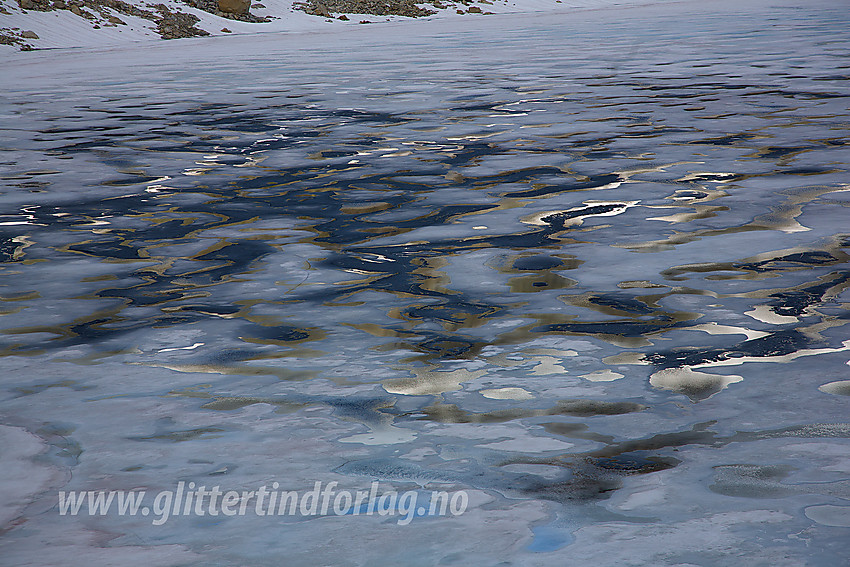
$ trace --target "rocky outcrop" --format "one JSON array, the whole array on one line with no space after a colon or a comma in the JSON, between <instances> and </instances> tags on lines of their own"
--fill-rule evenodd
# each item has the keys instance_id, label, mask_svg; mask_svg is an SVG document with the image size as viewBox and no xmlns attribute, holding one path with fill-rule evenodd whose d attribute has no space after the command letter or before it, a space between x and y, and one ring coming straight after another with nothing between
<instances>
[{"instance_id":1,"label":"rocky outcrop","mask_svg":"<svg viewBox=\"0 0 850 567\"><path fill-rule=\"evenodd\" d=\"M163 4L152 4L142 8L120 0L17 0L22 10L42 11L67 10L76 15L91 21L93 25L102 27L124 25L124 21L115 16L113 12L150 20L156 24L156 30L163 39L169 39L210 35L209 33L194 26L199 20L196 16L179 11L173 11Z\"/></svg>"},{"instance_id":2,"label":"rocky outcrop","mask_svg":"<svg viewBox=\"0 0 850 567\"><path fill-rule=\"evenodd\" d=\"M65 21L74 29L89 27L93 29L125 27L123 37L138 39L149 38L157 34L164 39L171 39L204 36L214 33L234 33L229 29L210 21L196 10L201 10L223 18L248 22L269 22L282 19L274 14L280 10L280 6L274 6L270 10L260 3L249 0L0 0L0 13L16 17L0 29L0 46L14 46L22 50L31 50L35 48L74 45L73 41L54 37L61 33L43 25L44 19L35 15L31 29L28 16L19 16L32 12L66 11L74 16ZM451 4L440 0L299 0L292 7L328 21L332 19L364 23L374 23L368 19L349 19L350 14L369 14L380 16L422 17L437 13L434 9L468 8L468 12L458 9L459 14L485 13L472 3L491 4L491 0L452 0ZM267 16L261 17L251 14L251 9L266 10ZM109 33L109 41L116 41L116 34ZM203 30L199 19L204 19ZM17 3L20 11L12 4Z\"/></svg>"},{"instance_id":3,"label":"rocky outcrop","mask_svg":"<svg viewBox=\"0 0 850 567\"><path fill-rule=\"evenodd\" d=\"M194 26L200 20L196 15L179 12L172 12L162 3L151 6L157 10L159 16L156 21L157 26L156 30L163 39L172 39L202 36L208 36L210 33Z\"/></svg>"},{"instance_id":4,"label":"rocky outcrop","mask_svg":"<svg viewBox=\"0 0 850 567\"><path fill-rule=\"evenodd\" d=\"M435 14L433 10L419 7L413 0L309 0L305 2L294 3L293 7L309 14L325 17L330 17L334 14L352 14L393 15L413 17L420 17Z\"/></svg>"},{"instance_id":5,"label":"rocky outcrop","mask_svg":"<svg viewBox=\"0 0 850 567\"><path fill-rule=\"evenodd\" d=\"M22 35L27 32L22 31L18 28L0 28L0 45L8 45L17 46L22 51L29 51L33 50L33 46L26 42L26 38Z\"/></svg>"},{"instance_id":6,"label":"rocky outcrop","mask_svg":"<svg viewBox=\"0 0 850 567\"><path fill-rule=\"evenodd\" d=\"M196 26L199 20L197 16L172 8L160 3L138 3L134 5L122 0L17 0L19 7L24 11L42 11L67 10L75 15L89 20L94 27L105 27L127 25L115 13L142 18L154 23L156 32L164 39L172 39L210 35L207 31L201 29ZM254 22L262 22L267 20L250 14L251 0L180 0L185 4L225 18ZM0 44L20 45L23 50L27 44L23 40L28 38L11 30L2 30L3 35L0 39Z\"/></svg>"}]
</instances>

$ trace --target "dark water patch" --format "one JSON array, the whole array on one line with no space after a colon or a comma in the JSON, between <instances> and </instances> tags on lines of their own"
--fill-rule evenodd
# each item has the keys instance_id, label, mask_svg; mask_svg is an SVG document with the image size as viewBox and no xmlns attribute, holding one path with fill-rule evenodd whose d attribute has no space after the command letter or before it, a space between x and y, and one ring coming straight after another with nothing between
<instances>
[{"instance_id":1,"label":"dark water patch","mask_svg":"<svg viewBox=\"0 0 850 567\"><path fill-rule=\"evenodd\" d=\"M588 302L598 305L612 308L620 311L642 315L653 314L656 310L651 308L642 301L620 294L605 294L588 298Z\"/></svg>"},{"instance_id":2,"label":"dark water patch","mask_svg":"<svg viewBox=\"0 0 850 567\"><path fill-rule=\"evenodd\" d=\"M814 146L799 146L785 147L770 146L759 149L754 156L760 159L776 159L797 154L814 148Z\"/></svg>"},{"instance_id":3,"label":"dark water patch","mask_svg":"<svg viewBox=\"0 0 850 567\"><path fill-rule=\"evenodd\" d=\"M609 435L604 435L592 432L587 424L581 423L555 422L541 423L546 432L570 438L591 440L607 444L613 443L615 438Z\"/></svg>"},{"instance_id":4,"label":"dark water patch","mask_svg":"<svg viewBox=\"0 0 850 567\"><path fill-rule=\"evenodd\" d=\"M309 406L309 404L269 398L242 396L221 396L215 398L211 401L201 405L201 408L219 411L235 411L254 404L268 404L274 406L277 413L291 413Z\"/></svg>"},{"instance_id":5,"label":"dark water patch","mask_svg":"<svg viewBox=\"0 0 850 567\"><path fill-rule=\"evenodd\" d=\"M808 266L825 265L830 265L842 261L826 251L809 251L791 254L758 262L736 263L731 264L733 268L758 272L764 272Z\"/></svg>"},{"instance_id":6,"label":"dark water patch","mask_svg":"<svg viewBox=\"0 0 850 567\"><path fill-rule=\"evenodd\" d=\"M174 443L190 441L198 439L208 439L217 437L217 434L226 431L225 429L216 427L205 427L186 430L174 431L147 436L130 437L129 439L137 441L161 441Z\"/></svg>"},{"instance_id":7,"label":"dark water patch","mask_svg":"<svg viewBox=\"0 0 850 567\"><path fill-rule=\"evenodd\" d=\"M251 341L252 339L258 342L265 342L273 344L297 342L302 341L311 337L311 331L290 326L261 326L255 325L245 329L242 334L243 340Z\"/></svg>"},{"instance_id":8,"label":"dark water patch","mask_svg":"<svg viewBox=\"0 0 850 567\"><path fill-rule=\"evenodd\" d=\"M447 360L454 359L465 358L474 353L475 348L480 347L480 343L468 337L444 335L433 336L422 341L409 343L414 349L425 354Z\"/></svg>"},{"instance_id":9,"label":"dark water patch","mask_svg":"<svg viewBox=\"0 0 850 567\"><path fill-rule=\"evenodd\" d=\"M810 339L798 330L791 329L783 331L776 331L766 336L741 342L729 348L691 348L645 354L644 359L662 369L676 368L686 366L694 366L745 357L763 358L781 356L794 353L810 345Z\"/></svg>"},{"instance_id":10,"label":"dark water patch","mask_svg":"<svg viewBox=\"0 0 850 567\"><path fill-rule=\"evenodd\" d=\"M626 204L614 203L612 204L592 205L572 210L555 213L541 217L541 221L547 223L553 229L557 231L563 230L568 227L568 221L572 219L600 215L604 215L614 212L623 212L628 208Z\"/></svg>"},{"instance_id":11,"label":"dark water patch","mask_svg":"<svg viewBox=\"0 0 850 567\"><path fill-rule=\"evenodd\" d=\"M152 182L160 179L156 176L144 175L138 175L130 177L126 177L119 179L103 181L100 184L104 186L121 187L125 187Z\"/></svg>"},{"instance_id":12,"label":"dark water patch","mask_svg":"<svg viewBox=\"0 0 850 567\"><path fill-rule=\"evenodd\" d=\"M398 413L393 407L395 401L385 398L363 398L353 397L349 398L333 397L318 397L315 402L325 404L333 409L333 414L343 419L351 420L369 425L382 425L392 420L392 414Z\"/></svg>"},{"instance_id":13,"label":"dark water patch","mask_svg":"<svg viewBox=\"0 0 850 567\"><path fill-rule=\"evenodd\" d=\"M548 186L527 190L504 193L502 197L518 198L538 197L557 194L558 193L576 191L583 191L601 188L607 185L622 180L619 174L603 174L589 177L587 181ZM522 179L517 179L513 181L519 181ZM600 158L603 156L595 156Z\"/></svg>"},{"instance_id":14,"label":"dark water patch","mask_svg":"<svg viewBox=\"0 0 850 567\"><path fill-rule=\"evenodd\" d=\"M759 135L746 133L740 133L738 134L730 134L722 136L701 139L687 142L689 144L724 146L734 146L744 142L749 142L761 138Z\"/></svg>"},{"instance_id":15,"label":"dark water patch","mask_svg":"<svg viewBox=\"0 0 850 567\"><path fill-rule=\"evenodd\" d=\"M548 415L571 415L581 417L587 417L601 415L620 415L628 413L639 412L648 409L647 405L631 402L613 402L594 400L560 400Z\"/></svg>"},{"instance_id":16,"label":"dark water patch","mask_svg":"<svg viewBox=\"0 0 850 567\"><path fill-rule=\"evenodd\" d=\"M11 390L21 396L25 396L38 394L52 388L69 388L73 390L80 391L92 389L93 386L84 385L75 380L62 380L57 382L40 384L35 384L25 387L16 387Z\"/></svg>"},{"instance_id":17,"label":"dark water patch","mask_svg":"<svg viewBox=\"0 0 850 567\"><path fill-rule=\"evenodd\" d=\"M703 199L709 196L708 193L692 190L680 190L675 193L673 198L678 199L691 199L695 200L699 199Z\"/></svg>"},{"instance_id":18,"label":"dark water patch","mask_svg":"<svg viewBox=\"0 0 850 567\"><path fill-rule=\"evenodd\" d=\"M220 365L224 365L241 362L248 360L253 357L253 351L245 348L240 348L230 348L220 349L205 356L207 364Z\"/></svg>"},{"instance_id":19,"label":"dark water patch","mask_svg":"<svg viewBox=\"0 0 850 567\"><path fill-rule=\"evenodd\" d=\"M714 432L708 429L716 422L707 422L693 425L689 430L677 432L656 434L643 439L633 439L610 444L609 446L589 453L588 455L594 458L612 458L617 456L636 452L655 451L692 445L723 446L727 441L722 439Z\"/></svg>"},{"instance_id":20,"label":"dark water patch","mask_svg":"<svg viewBox=\"0 0 850 567\"><path fill-rule=\"evenodd\" d=\"M719 448L732 443L747 443L770 439L793 438L850 438L850 424L843 423L809 424L757 431L738 431L730 435L721 435L709 429L718 422L713 421L694 424L690 429L676 432L656 434L640 439L632 439L611 443L607 447L582 454L585 456L595 458L610 458L637 452L658 452L667 449L674 449L694 445Z\"/></svg>"},{"instance_id":21,"label":"dark water patch","mask_svg":"<svg viewBox=\"0 0 850 567\"><path fill-rule=\"evenodd\" d=\"M181 305L170 310L172 311L186 311L223 316L236 314L242 309L235 306L209 305Z\"/></svg>"},{"instance_id":22,"label":"dark water patch","mask_svg":"<svg viewBox=\"0 0 850 567\"><path fill-rule=\"evenodd\" d=\"M792 291L777 292L768 296L776 299L770 302L772 311L782 316L801 316L809 307L822 303L826 294L850 282L850 271L830 274L831 278L819 284Z\"/></svg>"},{"instance_id":23,"label":"dark water patch","mask_svg":"<svg viewBox=\"0 0 850 567\"><path fill-rule=\"evenodd\" d=\"M838 250L840 243L831 250L807 250L754 261L709 262L697 264L687 264L668 268L661 271L661 275L669 279L681 280L684 274L691 273L731 272L762 273L790 271L809 269L848 262L848 256L842 251ZM710 275L706 278L719 278L720 276Z\"/></svg>"},{"instance_id":24,"label":"dark water patch","mask_svg":"<svg viewBox=\"0 0 850 567\"><path fill-rule=\"evenodd\" d=\"M603 335L629 337L642 337L666 330L690 326L693 323L679 322L641 322L630 320L614 320L616 321L594 322L562 323L546 325L534 328L532 332L544 333L553 332L580 335Z\"/></svg>"},{"instance_id":25,"label":"dark water patch","mask_svg":"<svg viewBox=\"0 0 850 567\"><path fill-rule=\"evenodd\" d=\"M26 243L21 241L19 236L0 236L0 262L4 262L4 263L20 261L24 255L23 251L26 246Z\"/></svg>"},{"instance_id":26,"label":"dark water patch","mask_svg":"<svg viewBox=\"0 0 850 567\"><path fill-rule=\"evenodd\" d=\"M534 478L524 486L520 485L520 492L563 504L590 503L607 499L617 490L623 486L623 477L635 475L648 474L673 468L682 462L675 458L641 453L631 453L605 458L589 457L553 460L532 460L516 459L510 463L547 463L564 468L566 479L557 479L553 481L542 481Z\"/></svg>"},{"instance_id":27,"label":"dark water patch","mask_svg":"<svg viewBox=\"0 0 850 567\"><path fill-rule=\"evenodd\" d=\"M328 159L353 156L359 153L355 150L321 150L315 157L323 159Z\"/></svg>"},{"instance_id":28,"label":"dark water patch","mask_svg":"<svg viewBox=\"0 0 850 567\"><path fill-rule=\"evenodd\" d=\"M525 271L534 271L549 270L564 267L564 261L560 259L549 256L532 256L530 257L522 257L513 262L514 269Z\"/></svg>"},{"instance_id":29,"label":"dark water patch","mask_svg":"<svg viewBox=\"0 0 850 567\"><path fill-rule=\"evenodd\" d=\"M715 183L730 183L742 180L745 176L739 174L729 173L700 173L688 176L687 180L682 180L683 182L687 181ZM700 192L696 192L701 194L701 196L705 196L705 194Z\"/></svg>"},{"instance_id":30,"label":"dark water patch","mask_svg":"<svg viewBox=\"0 0 850 567\"><path fill-rule=\"evenodd\" d=\"M497 315L503 308L499 306L482 303L473 303L454 298L437 304L418 306L413 306L401 312L402 316L408 319L421 319L431 321L435 320L458 325L471 320L479 320Z\"/></svg>"},{"instance_id":31,"label":"dark water patch","mask_svg":"<svg viewBox=\"0 0 850 567\"><path fill-rule=\"evenodd\" d=\"M72 245L68 247L69 250L97 257L115 259L141 259L138 248L124 240L115 238L110 241L89 242Z\"/></svg>"},{"instance_id":32,"label":"dark water patch","mask_svg":"<svg viewBox=\"0 0 850 567\"><path fill-rule=\"evenodd\" d=\"M497 410L486 412L472 412L464 410L453 404L441 404L429 406L417 411L416 414L424 414L416 420L425 420L446 423L500 423L534 417L557 416L589 417L609 415L622 415L647 410L648 406L633 402L611 402L596 400L559 400L554 406L542 409L524 408L518 408L507 410Z\"/></svg>"},{"instance_id":33,"label":"dark water patch","mask_svg":"<svg viewBox=\"0 0 850 567\"><path fill-rule=\"evenodd\" d=\"M627 475L636 474L645 474L669 469L674 467L681 462L677 459L657 457L658 456L645 456L635 453L623 454L608 458L598 458L589 461L595 466L605 470Z\"/></svg>"},{"instance_id":34,"label":"dark water patch","mask_svg":"<svg viewBox=\"0 0 850 567\"><path fill-rule=\"evenodd\" d=\"M568 481L562 482L538 482L524 488L520 491L527 496L557 502L562 504L585 503L599 501L609 498L613 492L622 487L621 479L607 471L597 471L587 467Z\"/></svg>"},{"instance_id":35,"label":"dark water patch","mask_svg":"<svg viewBox=\"0 0 850 567\"><path fill-rule=\"evenodd\" d=\"M348 118L354 119L354 122L367 122L365 123L376 122L382 124L394 124L405 123L413 119L404 116L386 112L367 111L360 109L340 109L330 112L332 116Z\"/></svg>"}]
</instances>

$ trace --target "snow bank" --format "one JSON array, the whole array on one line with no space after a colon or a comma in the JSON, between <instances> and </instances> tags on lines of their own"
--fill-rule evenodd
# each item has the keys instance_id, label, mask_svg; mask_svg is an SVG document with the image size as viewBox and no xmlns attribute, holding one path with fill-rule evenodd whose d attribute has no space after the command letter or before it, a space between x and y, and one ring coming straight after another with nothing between
<instances>
[{"instance_id":1,"label":"snow bank","mask_svg":"<svg viewBox=\"0 0 850 567\"><path fill-rule=\"evenodd\" d=\"M67 9L44 11L22 9L18 0L0 0L0 40L0 52L8 52L20 49L44 49L117 46L133 42L161 40L155 21L106 9L98 13L90 12L84 17ZM292 7L299 0L262 0L251 5L251 14L270 21L256 23L225 18L193 7L178 0L129 0L128 4L146 11L154 11L153 5L163 5L173 13L191 14L198 18L196 27L214 36L226 35L325 30L365 23L411 20L401 16L382 16L346 13L347 20L337 19L341 14L328 17L311 15ZM680 0L556 0L465 0L461 2L449 1L426 6L438 13L421 19L434 20L463 18L473 20L493 14L544 12L555 12L657 3L675 2ZM116 19L109 21L109 14Z\"/></svg>"}]
</instances>

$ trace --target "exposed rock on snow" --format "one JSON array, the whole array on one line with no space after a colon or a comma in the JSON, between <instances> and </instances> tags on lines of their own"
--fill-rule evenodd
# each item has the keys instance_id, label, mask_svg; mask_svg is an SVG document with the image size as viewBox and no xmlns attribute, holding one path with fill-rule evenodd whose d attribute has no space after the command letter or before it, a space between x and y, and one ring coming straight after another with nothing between
<instances>
[{"instance_id":1,"label":"exposed rock on snow","mask_svg":"<svg viewBox=\"0 0 850 567\"><path fill-rule=\"evenodd\" d=\"M197 16L179 11L163 4L148 4L141 2L135 5L121 0L37 0L18 0L18 6L25 14L29 11L40 12L67 11L72 15L89 21L94 29L106 27L126 26L127 22L116 15L132 16L152 22L155 30L162 39L170 39L210 35L207 31L194 27L199 20ZM1 28L0 33L8 39L2 43L19 45L22 49L33 48L30 44L22 40L41 38L36 32L30 31L15 32L14 28Z\"/></svg>"},{"instance_id":2,"label":"exposed rock on snow","mask_svg":"<svg viewBox=\"0 0 850 567\"><path fill-rule=\"evenodd\" d=\"M435 10L420 7L412 0L309 0L305 2L297 2L292 6L307 13L324 17L331 17L335 14L346 14L395 15L411 17L421 17L436 14Z\"/></svg>"}]
</instances>

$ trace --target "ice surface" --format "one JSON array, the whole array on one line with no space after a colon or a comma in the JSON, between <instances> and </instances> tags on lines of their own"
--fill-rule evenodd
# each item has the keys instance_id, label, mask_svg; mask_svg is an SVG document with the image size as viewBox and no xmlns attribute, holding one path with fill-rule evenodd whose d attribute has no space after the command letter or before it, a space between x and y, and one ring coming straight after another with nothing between
<instances>
[{"instance_id":1,"label":"ice surface","mask_svg":"<svg viewBox=\"0 0 850 567\"><path fill-rule=\"evenodd\" d=\"M850 477L847 314L847 97L848 15L841 2L682 3L584 11L388 23L320 33L275 33L5 55L0 106L0 332L0 460L0 557L9 564L282 565L763 565L831 567L846 560ZM398 491L467 491L468 507L460 516L424 514L403 525L382 516L175 516L159 527L143 515L59 515L58 491L173 490L179 482L243 491L278 482L283 490L308 491L317 481L368 492L373 481Z\"/></svg>"}]
</instances>

